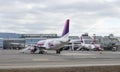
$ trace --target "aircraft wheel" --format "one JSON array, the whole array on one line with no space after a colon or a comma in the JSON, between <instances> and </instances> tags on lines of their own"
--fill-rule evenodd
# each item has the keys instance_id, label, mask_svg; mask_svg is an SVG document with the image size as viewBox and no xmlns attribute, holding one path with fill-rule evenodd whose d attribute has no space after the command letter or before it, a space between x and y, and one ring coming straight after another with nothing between
<instances>
[{"instance_id":1,"label":"aircraft wheel","mask_svg":"<svg viewBox=\"0 0 120 72\"><path fill-rule=\"evenodd\" d=\"M44 51L39 51L39 54L44 54Z\"/></svg>"},{"instance_id":2,"label":"aircraft wheel","mask_svg":"<svg viewBox=\"0 0 120 72\"><path fill-rule=\"evenodd\" d=\"M61 51L60 50L56 50L56 54L60 54Z\"/></svg>"}]
</instances>

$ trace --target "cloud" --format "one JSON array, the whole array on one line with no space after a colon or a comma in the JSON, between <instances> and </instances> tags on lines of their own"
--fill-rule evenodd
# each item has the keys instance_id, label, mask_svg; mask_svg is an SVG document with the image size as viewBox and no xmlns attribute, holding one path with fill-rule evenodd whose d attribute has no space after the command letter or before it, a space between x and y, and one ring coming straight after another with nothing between
<instances>
[{"instance_id":1,"label":"cloud","mask_svg":"<svg viewBox=\"0 0 120 72\"><path fill-rule=\"evenodd\" d=\"M13 1L7 0L0 0L0 32L7 32L26 33L56 33L61 36L61 32L62 30L66 19L70 18L70 35L79 35L79 36L83 33L87 32L91 34L102 35L102 36L107 35L111 33L116 34L114 35L120 36L119 32L119 28L120 10L120 1L118 0L77 0L71 0L67 1L63 0L49 0L51 1L45 0L11 0Z\"/></svg>"}]
</instances>

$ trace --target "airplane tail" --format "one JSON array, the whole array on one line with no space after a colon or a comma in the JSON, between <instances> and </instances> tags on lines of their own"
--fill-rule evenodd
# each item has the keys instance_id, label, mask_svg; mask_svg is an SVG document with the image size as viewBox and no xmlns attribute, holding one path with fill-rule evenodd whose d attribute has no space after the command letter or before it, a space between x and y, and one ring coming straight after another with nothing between
<instances>
[{"instance_id":1,"label":"airplane tail","mask_svg":"<svg viewBox=\"0 0 120 72\"><path fill-rule=\"evenodd\" d=\"M62 34L62 38L68 38L69 34L69 19L67 19L65 24L64 29Z\"/></svg>"}]
</instances>

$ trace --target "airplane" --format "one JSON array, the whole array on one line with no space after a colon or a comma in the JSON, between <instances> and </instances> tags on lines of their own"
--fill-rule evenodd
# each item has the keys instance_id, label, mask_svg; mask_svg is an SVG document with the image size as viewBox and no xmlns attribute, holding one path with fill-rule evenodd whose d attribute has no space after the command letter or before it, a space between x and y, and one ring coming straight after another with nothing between
<instances>
[{"instance_id":1,"label":"airplane","mask_svg":"<svg viewBox=\"0 0 120 72\"><path fill-rule=\"evenodd\" d=\"M41 40L37 42L36 47L35 45L33 49L33 46L31 52L32 50L34 54L35 51L33 50L35 49L39 50L39 54L43 54L47 51L45 50L56 50L56 54L60 54L62 50L62 47L64 47L64 45L68 44L70 40L69 39L69 19L66 20L66 21L62 35L60 38L51 39ZM30 48L29 46L28 50ZM23 51L25 51L24 49Z\"/></svg>"},{"instance_id":2,"label":"airplane","mask_svg":"<svg viewBox=\"0 0 120 72\"><path fill-rule=\"evenodd\" d=\"M81 48L80 46L79 50L87 50L87 51L91 50L96 51L100 51L104 49L102 49L100 44L96 42L93 41L95 40L91 38L91 37L86 34L84 36L83 34L80 38L81 42Z\"/></svg>"}]
</instances>

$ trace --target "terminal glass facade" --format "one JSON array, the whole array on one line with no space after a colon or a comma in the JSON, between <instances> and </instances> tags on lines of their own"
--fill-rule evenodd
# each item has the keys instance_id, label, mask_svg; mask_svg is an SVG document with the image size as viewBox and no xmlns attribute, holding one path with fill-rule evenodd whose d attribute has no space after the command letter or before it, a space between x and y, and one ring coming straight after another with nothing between
<instances>
[{"instance_id":1,"label":"terminal glass facade","mask_svg":"<svg viewBox=\"0 0 120 72\"><path fill-rule=\"evenodd\" d=\"M13 33L0 33L0 38L20 38L21 36L21 34Z\"/></svg>"},{"instance_id":2,"label":"terminal glass facade","mask_svg":"<svg viewBox=\"0 0 120 72\"><path fill-rule=\"evenodd\" d=\"M56 38L57 36L57 34L22 34L22 36L20 37L25 38Z\"/></svg>"},{"instance_id":3,"label":"terminal glass facade","mask_svg":"<svg viewBox=\"0 0 120 72\"><path fill-rule=\"evenodd\" d=\"M0 38L0 49L3 49L3 40L4 39Z\"/></svg>"}]
</instances>

